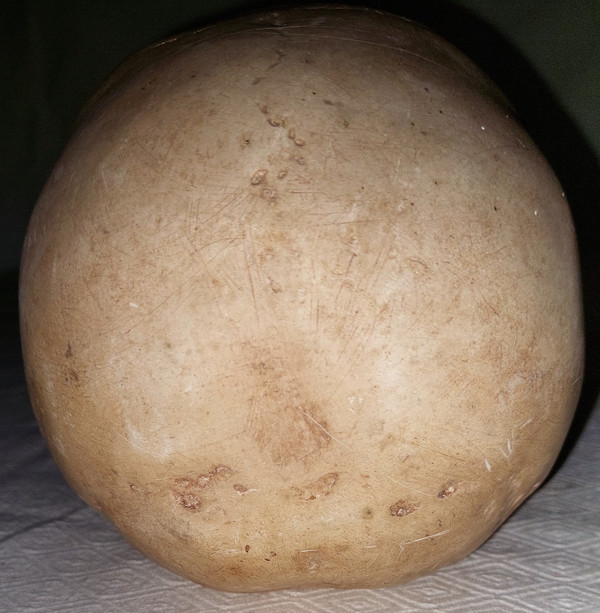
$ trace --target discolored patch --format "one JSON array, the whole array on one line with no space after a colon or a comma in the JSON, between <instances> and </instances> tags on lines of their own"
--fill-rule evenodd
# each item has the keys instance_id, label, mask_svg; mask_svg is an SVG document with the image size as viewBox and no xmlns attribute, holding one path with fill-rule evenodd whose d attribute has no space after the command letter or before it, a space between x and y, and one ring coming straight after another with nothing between
<instances>
[{"instance_id":1,"label":"discolored patch","mask_svg":"<svg viewBox=\"0 0 600 613\"><path fill-rule=\"evenodd\" d=\"M373 519L374 515L374 510L370 507L365 507L362 512L362 518L365 519Z\"/></svg>"},{"instance_id":2,"label":"discolored patch","mask_svg":"<svg viewBox=\"0 0 600 613\"><path fill-rule=\"evenodd\" d=\"M193 493L187 492L181 493L175 492L175 497L179 505L188 510L194 512L199 511L202 507L202 503L199 497Z\"/></svg>"},{"instance_id":3,"label":"discolored patch","mask_svg":"<svg viewBox=\"0 0 600 613\"><path fill-rule=\"evenodd\" d=\"M404 517L413 513L420 508L420 503L401 499L392 504L389 509L392 516L399 517Z\"/></svg>"},{"instance_id":4,"label":"discolored patch","mask_svg":"<svg viewBox=\"0 0 600 613\"><path fill-rule=\"evenodd\" d=\"M451 496L457 491L458 487L455 483L451 483L451 482L444 485L437 495L438 499L443 499Z\"/></svg>"},{"instance_id":5,"label":"discolored patch","mask_svg":"<svg viewBox=\"0 0 600 613\"><path fill-rule=\"evenodd\" d=\"M318 408L310 402L306 407L300 404L292 404L289 400L281 399L282 404L278 406L272 402L265 402L262 408L255 412L252 422L252 429L253 437L261 449L266 451L276 466L285 466L295 461L301 461L328 445L332 439L328 432L328 423L323 419L318 419L312 416L318 413Z\"/></svg>"},{"instance_id":6,"label":"discolored patch","mask_svg":"<svg viewBox=\"0 0 600 613\"><path fill-rule=\"evenodd\" d=\"M263 182L267 174L268 170L266 169L258 169L252 176L249 182L253 185L257 185Z\"/></svg>"},{"instance_id":7,"label":"discolored patch","mask_svg":"<svg viewBox=\"0 0 600 613\"><path fill-rule=\"evenodd\" d=\"M196 477L184 477L175 479L172 494L178 504L188 511L197 512L203 507L202 495L203 491L210 486L230 477L233 473L232 469L224 465L217 465L211 469L208 473L201 474Z\"/></svg>"},{"instance_id":8,"label":"discolored patch","mask_svg":"<svg viewBox=\"0 0 600 613\"><path fill-rule=\"evenodd\" d=\"M303 372L300 364L289 364L282 358L274 359L272 355L263 357L255 354L256 358L250 364L252 378L251 387L253 391L249 399L251 410L247 430L260 450L277 466L284 467L293 462L304 461L330 444L332 439L322 406L306 398L303 387L292 373Z\"/></svg>"},{"instance_id":9,"label":"discolored patch","mask_svg":"<svg viewBox=\"0 0 600 613\"><path fill-rule=\"evenodd\" d=\"M301 488L296 487L292 488L303 500L311 501L330 494L339 478L339 474L336 472L331 472L322 476L314 482L308 484Z\"/></svg>"}]
</instances>

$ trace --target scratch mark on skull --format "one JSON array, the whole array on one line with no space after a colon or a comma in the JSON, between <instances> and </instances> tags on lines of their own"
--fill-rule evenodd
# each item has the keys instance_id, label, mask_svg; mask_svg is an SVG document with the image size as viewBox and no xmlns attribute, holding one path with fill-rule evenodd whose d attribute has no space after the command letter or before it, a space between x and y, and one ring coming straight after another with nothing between
<instances>
[{"instance_id":1,"label":"scratch mark on skull","mask_svg":"<svg viewBox=\"0 0 600 613\"><path fill-rule=\"evenodd\" d=\"M436 538L444 535L450 532L450 529L447 529L431 535L427 535L422 537L405 542L399 544L400 550L401 552L404 551L405 546L419 542L427 540Z\"/></svg>"},{"instance_id":2,"label":"scratch mark on skull","mask_svg":"<svg viewBox=\"0 0 600 613\"><path fill-rule=\"evenodd\" d=\"M298 409L306 418L312 422L327 435L333 440L356 456L360 455L352 447L333 435L299 405L295 405ZM409 490L426 496L433 497L433 495L431 494L409 486L378 470L385 478L402 487ZM372 463L366 461L367 464L371 465Z\"/></svg>"}]
</instances>

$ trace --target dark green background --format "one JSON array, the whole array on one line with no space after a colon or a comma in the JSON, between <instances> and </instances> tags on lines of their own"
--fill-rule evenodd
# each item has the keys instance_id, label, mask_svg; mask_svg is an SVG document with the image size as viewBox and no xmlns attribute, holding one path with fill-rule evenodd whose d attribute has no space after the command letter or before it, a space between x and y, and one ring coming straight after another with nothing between
<instances>
[{"instance_id":1,"label":"dark green background","mask_svg":"<svg viewBox=\"0 0 600 613\"><path fill-rule=\"evenodd\" d=\"M275 6L271 3L242 0L172 0L168 1L80 0L4 0L0 7L0 140L2 147L0 158L0 280L3 312L16 313L16 276L26 223L40 191L64 145L77 112L111 71L130 54L175 32L199 26L205 22L255 8ZM360 4L381 8L418 20L449 39L474 59L501 87L516 108L522 120L555 169L570 202L579 237L584 284L588 351L588 363L582 404L584 416L596 398L600 381L600 327L599 304L600 253L598 233L600 196L600 0L473 0L365 1Z\"/></svg>"}]
</instances>

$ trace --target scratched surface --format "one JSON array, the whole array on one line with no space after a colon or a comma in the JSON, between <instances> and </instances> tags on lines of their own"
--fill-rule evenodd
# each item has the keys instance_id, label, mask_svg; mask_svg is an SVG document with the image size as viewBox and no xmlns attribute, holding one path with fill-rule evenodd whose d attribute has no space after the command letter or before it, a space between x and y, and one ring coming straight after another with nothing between
<instances>
[{"instance_id":1,"label":"scratched surface","mask_svg":"<svg viewBox=\"0 0 600 613\"><path fill-rule=\"evenodd\" d=\"M600 515L597 502L600 494L600 407L598 403L572 450L547 483L516 512L489 541L467 558L432 575L393 589L340 591L330 590L287 591L249 595L217 592L181 579L148 560L131 548L102 516L79 500L66 484L49 455L32 416L18 360L18 342L15 330L0 345L0 607L0 612L78 613L135 611L146 612L250 611L373 612L411 611L472 612L596 612L600 610Z\"/></svg>"}]
</instances>

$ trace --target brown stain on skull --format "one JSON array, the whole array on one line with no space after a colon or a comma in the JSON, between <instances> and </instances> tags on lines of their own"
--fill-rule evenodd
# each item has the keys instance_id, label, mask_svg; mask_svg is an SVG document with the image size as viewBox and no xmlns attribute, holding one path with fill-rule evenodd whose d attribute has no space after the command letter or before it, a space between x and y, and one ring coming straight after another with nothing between
<instances>
[{"instance_id":1,"label":"brown stain on skull","mask_svg":"<svg viewBox=\"0 0 600 613\"><path fill-rule=\"evenodd\" d=\"M253 437L261 449L267 452L276 466L286 466L292 462L304 460L329 444L332 438L327 432L327 423L322 419L318 420L314 417L318 412L318 407L310 403L302 405L286 398L274 399L264 400L264 404L255 414L251 422L251 428ZM281 400L281 404L277 404L277 400Z\"/></svg>"},{"instance_id":2,"label":"brown stain on skull","mask_svg":"<svg viewBox=\"0 0 600 613\"><path fill-rule=\"evenodd\" d=\"M339 478L339 474L336 472L331 472L326 474L325 474L316 480L300 488L294 487L291 489L301 498L307 501L311 501L330 494Z\"/></svg>"},{"instance_id":3,"label":"brown stain on skull","mask_svg":"<svg viewBox=\"0 0 600 613\"><path fill-rule=\"evenodd\" d=\"M370 507L365 507L362 511L362 518L365 519L373 519L375 515L374 510Z\"/></svg>"},{"instance_id":4,"label":"brown stain on skull","mask_svg":"<svg viewBox=\"0 0 600 613\"><path fill-rule=\"evenodd\" d=\"M186 510L194 512L201 510L203 503L202 495L204 490L230 477L233 473L232 469L224 465L217 465L207 472L194 477L183 477L174 479L174 484L172 490L172 494L178 504Z\"/></svg>"},{"instance_id":5,"label":"brown stain on skull","mask_svg":"<svg viewBox=\"0 0 600 613\"><path fill-rule=\"evenodd\" d=\"M450 482L444 485L437 495L438 499L444 499L449 497L453 495L457 491L458 487L455 483Z\"/></svg>"},{"instance_id":6,"label":"brown stain on skull","mask_svg":"<svg viewBox=\"0 0 600 613\"><path fill-rule=\"evenodd\" d=\"M401 499L392 504L389 508L390 514L395 517L404 517L413 513L420 508L420 503Z\"/></svg>"},{"instance_id":7,"label":"brown stain on skull","mask_svg":"<svg viewBox=\"0 0 600 613\"><path fill-rule=\"evenodd\" d=\"M187 492L181 493L176 492L174 495L177 502L180 506L189 511L195 512L199 511L202 507L202 502L199 496L192 493Z\"/></svg>"},{"instance_id":8,"label":"brown stain on skull","mask_svg":"<svg viewBox=\"0 0 600 613\"><path fill-rule=\"evenodd\" d=\"M302 352L298 351L291 355L287 355L271 347L268 352L261 353L257 348L246 347L246 352L249 356L248 363L250 373L249 396L250 414L246 430L260 450L277 466L284 467L294 462L303 462L329 445L332 439L322 405L311 399L306 388L301 381L301 373L305 371L301 359Z\"/></svg>"}]
</instances>

